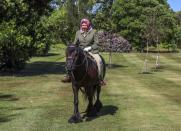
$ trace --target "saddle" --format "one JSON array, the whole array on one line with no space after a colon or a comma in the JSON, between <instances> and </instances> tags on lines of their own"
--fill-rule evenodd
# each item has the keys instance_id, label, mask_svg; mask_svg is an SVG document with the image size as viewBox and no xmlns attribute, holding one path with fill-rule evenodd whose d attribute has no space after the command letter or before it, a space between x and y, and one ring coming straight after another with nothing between
<instances>
[{"instance_id":1,"label":"saddle","mask_svg":"<svg viewBox=\"0 0 181 131\"><path fill-rule=\"evenodd\" d=\"M95 58L91 55L90 56L89 52L85 51L85 54L87 58L89 58L97 65Z\"/></svg>"}]
</instances>

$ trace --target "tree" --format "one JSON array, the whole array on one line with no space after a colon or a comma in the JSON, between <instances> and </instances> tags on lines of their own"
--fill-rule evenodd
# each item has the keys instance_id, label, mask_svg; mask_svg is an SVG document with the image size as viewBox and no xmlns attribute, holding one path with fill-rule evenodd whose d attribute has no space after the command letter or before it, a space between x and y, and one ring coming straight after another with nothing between
<instances>
[{"instance_id":1,"label":"tree","mask_svg":"<svg viewBox=\"0 0 181 131\"><path fill-rule=\"evenodd\" d=\"M176 12L175 14L177 25L181 25L181 11Z\"/></svg>"},{"instance_id":2,"label":"tree","mask_svg":"<svg viewBox=\"0 0 181 131\"><path fill-rule=\"evenodd\" d=\"M181 48L181 11L177 12L175 14L177 25L176 29L176 33L175 37L177 46L179 48Z\"/></svg>"},{"instance_id":3,"label":"tree","mask_svg":"<svg viewBox=\"0 0 181 131\"><path fill-rule=\"evenodd\" d=\"M95 26L97 29L106 31L110 32L114 32L115 25L114 24L112 20L112 6L114 2L114 0L103 0L101 1L97 1L94 6L95 6L96 10L95 9L93 15L92 13L93 21L93 22Z\"/></svg>"},{"instance_id":4,"label":"tree","mask_svg":"<svg viewBox=\"0 0 181 131\"><path fill-rule=\"evenodd\" d=\"M9 70L7 69L14 70L18 70L23 68L27 60L35 53L38 46L36 43L36 39L37 35L35 31L41 17L45 15L48 15L51 11L51 9L50 0L31 0L33 1L25 0L2 0L4 1L0 1L0 32L0 67L2 69Z\"/></svg>"},{"instance_id":5,"label":"tree","mask_svg":"<svg viewBox=\"0 0 181 131\"><path fill-rule=\"evenodd\" d=\"M114 2L113 7L113 20L116 26L116 32L118 32L124 37L130 41L135 49L140 50L143 48L141 43L145 41L141 36L142 31L144 28L146 23L146 17L150 15L151 14L153 10L155 10L160 20L159 21L161 25L164 25L163 28L159 28L164 31L165 36L166 37L159 40L161 41L159 42L164 41L163 43L167 43L171 44L174 39L174 33L175 23L174 14L172 10L170 10L169 6L165 0L128 0L118 0ZM152 44L156 44L156 40L155 42L152 42Z\"/></svg>"},{"instance_id":6,"label":"tree","mask_svg":"<svg viewBox=\"0 0 181 131\"><path fill-rule=\"evenodd\" d=\"M54 37L56 41L59 40L60 40L65 44L68 42L73 41L75 33L79 28L80 22L81 19L87 17L85 18L90 18L90 14L93 2L92 0L57 0L53 1L57 4L56 7L59 7L46 19L44 19L44 23L47 23L46 26L51 29L55 37Z\"/></svg>"},{"instance_id":7,"label":"tree","mask_svg":"<svg viewBox=\"0 0 181 131\"><path fill-rule=\"evenodd\" d=\"M29 58L28 50L32 39L31 38L30 36L26 36L21 33L22 32L17 31L15 27L15 23L13 21L11 22L3 22L0 26L1 31L0 34L0 69L6 70L10 70L12 71L21 69L24 67L25 63Z\"/></svg>"},{"instance_id":8,"label":"tree","mask_svg":"<svg viewBox=\"0 0 181 131\"><path fill-rule=\"evenodd\" d=\"M95 25L97 29L103 30L108 32L108 38L107 42L109 43L109 66L111 69L112 63L112 49L113 51L112 47L113 43L112 42L114 30L114 26L115 27L112 20L112 6L114 2L113 0L105 0L101 1L97 1L95 7L96 5L98 6L97 9L96 14L93 14L94 19L93 20ZM105 44L107 44L106 42Z\"/></svg>"}]
</instances>

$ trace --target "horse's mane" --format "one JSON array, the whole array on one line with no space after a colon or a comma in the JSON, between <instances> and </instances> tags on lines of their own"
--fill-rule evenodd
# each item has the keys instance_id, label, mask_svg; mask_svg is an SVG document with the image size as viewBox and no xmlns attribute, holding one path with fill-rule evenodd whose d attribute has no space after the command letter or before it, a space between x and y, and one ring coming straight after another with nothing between
<instances>
[{"instance_id":1,"label":"horse's mane","mask_svg":"<svg viewBox=\"0 0 181 131\"><path fill-rule=\"evenodd\" d=\"M89 58L94 61L94 58L86 51L85 51L80 47L76 44L72 44L72 43L68 45L68 48L75 48L73 49L77 50L82 53L88 58Z\"/></svg>"}]
</instances>

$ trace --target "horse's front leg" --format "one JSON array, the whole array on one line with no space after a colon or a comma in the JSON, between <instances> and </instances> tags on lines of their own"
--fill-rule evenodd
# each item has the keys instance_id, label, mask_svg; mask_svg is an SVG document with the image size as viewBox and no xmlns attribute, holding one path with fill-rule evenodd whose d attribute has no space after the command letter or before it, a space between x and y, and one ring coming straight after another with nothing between
<instances>
[{"instance_id":1,"label":"horse's front leg","mask_svg":"<svg viewBox=\"0 0 181 131\"><path fill-rule=\"evenodd\" d=\"M72 87L74 96L74 113L72 117L67 121L70 123L75 123L82 122L82 119L79 112L78 105L78 101L79 103L78 98L78 92L79 88L77 87L73 84L72 83Z\"/></svg>"}]
</instances>

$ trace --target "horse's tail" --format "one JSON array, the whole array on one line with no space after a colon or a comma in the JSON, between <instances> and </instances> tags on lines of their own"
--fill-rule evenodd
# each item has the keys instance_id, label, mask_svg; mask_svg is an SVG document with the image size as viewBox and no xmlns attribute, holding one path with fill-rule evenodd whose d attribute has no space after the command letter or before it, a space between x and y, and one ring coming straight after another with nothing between
<instances>
[{"instance_id":1,"label":"horse's tail","mask_svg":"<svg viewBox=\"0 0 181 131\"><path fill-rule=\"evenodd\" d=\"M80 90L82 93L86 101L89 97L93 97L91 98L95 99L97 88L98 88L97 85L94 85L93 88L80 88Z\"/></svg>"}]
</instances>

